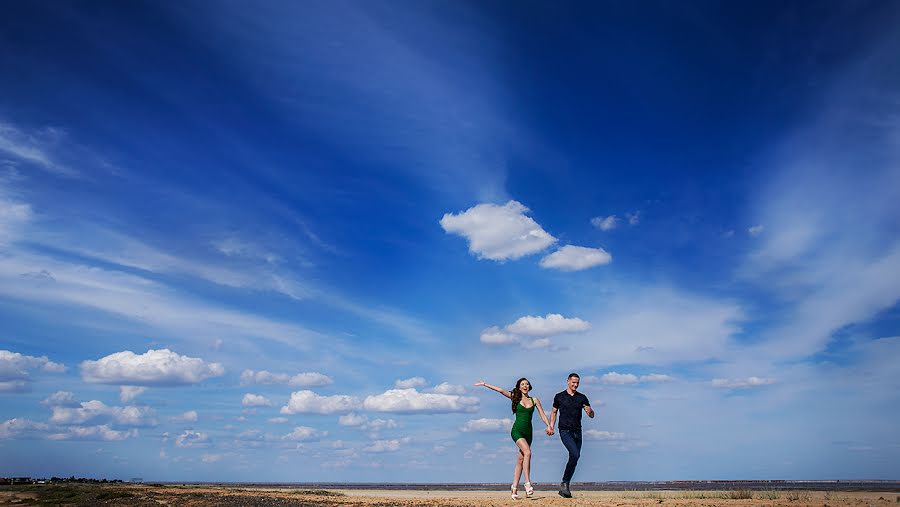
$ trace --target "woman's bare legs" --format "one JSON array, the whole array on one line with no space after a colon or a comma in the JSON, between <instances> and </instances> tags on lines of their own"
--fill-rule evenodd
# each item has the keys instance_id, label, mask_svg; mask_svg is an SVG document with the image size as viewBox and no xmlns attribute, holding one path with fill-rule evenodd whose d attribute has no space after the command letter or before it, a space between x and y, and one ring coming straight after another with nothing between
<instances>
[{"instance_id":1,"label":"woman's bare legs","mask_svg":"<svg viewBox=\"0 0 900 507\"><path fill-rule=\"evenodd\" d=\"M525 482L530 484L530 474L531 452L530 446L524 438L521 438L516 441L516 444L519 448L519 456L516 468L516 484L518 484L519 474L520 469L524 474Z\"/></svg>"}]
</instances>

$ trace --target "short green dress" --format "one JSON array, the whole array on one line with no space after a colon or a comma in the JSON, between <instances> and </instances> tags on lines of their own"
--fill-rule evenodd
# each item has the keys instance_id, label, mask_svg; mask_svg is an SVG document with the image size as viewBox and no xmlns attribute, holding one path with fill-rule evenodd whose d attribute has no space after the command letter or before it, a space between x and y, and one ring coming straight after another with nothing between
<instances>
[{"instance_id":1,"label":"short green dress","mask_svg":"<svg viewBox=\"0 0 900 507\"><path fill-rule=\"evenodd\" d=\"M532 420L535 407L535 403L533 398L529 397L533 405L529 408L524 407L520 401L516 406L515 414L516 418L511 430L511 436L514 442L521 438L525 438L526 442L531 445L533 436L532 433Z\"/></svg>"}]
</instances>

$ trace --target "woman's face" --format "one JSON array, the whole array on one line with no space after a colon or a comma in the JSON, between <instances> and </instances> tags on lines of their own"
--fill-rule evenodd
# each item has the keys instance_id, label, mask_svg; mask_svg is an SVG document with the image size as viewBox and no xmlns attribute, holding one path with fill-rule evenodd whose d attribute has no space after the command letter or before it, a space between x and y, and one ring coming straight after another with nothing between
<instances>
[{"instance_id":1,"label":"woman's face","mask_svg":"<svg viewBox=\"0 0 900 507\"><path fill-rule=\"evenodd\" d=\"M526 380L522 380L519 385L519 390L524 393L527 393L531 388L530 382Z\"/></svg>"}]
</instances>

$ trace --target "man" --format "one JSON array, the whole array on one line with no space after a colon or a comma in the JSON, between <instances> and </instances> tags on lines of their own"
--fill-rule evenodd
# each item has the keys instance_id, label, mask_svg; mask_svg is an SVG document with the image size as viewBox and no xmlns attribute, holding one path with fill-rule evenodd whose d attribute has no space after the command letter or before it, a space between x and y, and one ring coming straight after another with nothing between
<instances>
[{"instance_id":1,"label":"man","mask_svg":"<svg viewBox=\"0 0 900 507\"><path fill-rule=\"evenodd\" d=\"M569 485L579 459L582 442L581 419L581 411L584 410L591 419L595 414L588 399L584 394L577 392L581 380L577 373L570 373L567 380L567 389L555 395L551 414L549 427L546 431L548 435L553 435L557 415L559 411L559 432L561 440L570 455L564 471L559 491L559 495L565 498L572 498Z\"/></svg>"}]
</instances>

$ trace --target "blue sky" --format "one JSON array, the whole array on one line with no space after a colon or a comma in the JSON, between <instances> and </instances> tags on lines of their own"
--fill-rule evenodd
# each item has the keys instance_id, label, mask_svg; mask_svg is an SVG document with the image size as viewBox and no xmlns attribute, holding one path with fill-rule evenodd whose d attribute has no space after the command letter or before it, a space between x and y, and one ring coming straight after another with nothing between
<instances>
[{"instance_id":1,"label":"blue sky","mask_svg":"<svg viewBox=\"0 0 900 507\"><path fill-rule=\"evenodd\" d=\"M515 459L508 402L493 392L471 386L478 379L510 388L518 377L528 376L546 406L575 370L599 417L585 422L586 445L575 481L751 478L822 479L898 478L900 368L900 50L898 5L887 2L620 3L448 2L208 3L98 2L74 5L29 2L3 5L0 20L0 446L0 475L84 475L161 480L507 482ZM533 479L556 482L566 459L558 438L536 439Z\"/></svg>"}]
</instances>

